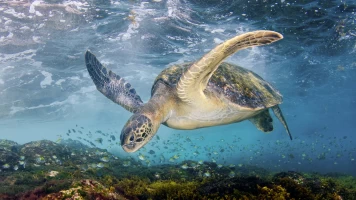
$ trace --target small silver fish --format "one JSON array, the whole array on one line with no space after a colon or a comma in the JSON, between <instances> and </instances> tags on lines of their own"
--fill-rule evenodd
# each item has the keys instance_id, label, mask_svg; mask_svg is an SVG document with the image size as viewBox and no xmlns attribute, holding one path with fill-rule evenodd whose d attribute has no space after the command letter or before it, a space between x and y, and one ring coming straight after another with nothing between
<instances>
[{"instance_id":1,"label":"small silver fish","mask_svg":"<svg viewBox=\"0 0 356 200\"><path fill-rule=\"evenodd\" d=\"M104 164L100 162L101 163L99 163L95 166L98 168L103 168L105 165Z\"/></svg>"},{"instance_id":2,"label":"small silver fish","mask_svg":"<svg viewBox=\"0 0 356 200\"><path fill-rule=\"evenodd\" d=\"M232 170L229 174L230 179L231 178L235 177L235 172L233 171Z\"/></svg>"},{"instance_id":3,"label":"small silver fish","mask_svg":"<svg viewBox=\"0 0 356 200\"><path fill-rule=\"evenodd\" d=\"M36 157L35 161L37 162L35 163L41 164L39 163L44 163L45 162L45 158L42 156L38 156L39 157Z\"/></svg>"},{"instance_id":4,"label":"small silver fish","mask_svg":"<svg viewBox=\"0 0 356 200\"><path fill-rule=\"evenodd\" d=\"M110 158L109 160L109 157L105 156L106 157L102 157L100 160L104 162L109 162Z\"/></svg>"},{"instance_id":5,"label":"small silver fish","mask_svg":"<svg viewBox=\"0 0 356 200\"><path fill-rule=\"evenodd\" d=\"M131 165L131 162L129 161L124 161L122 165L125 167L127 167Z\"/></svg>"},{"instance_id":6,"label":"small silver fish","mask_svg":"<svg viewBox=\"0 0 356 200\"><path fill-rule=\"evenodd\" d=\"M145 160L145 156L144 155L140 153L138 157L140 160L144 161Z\"/></svg>"},{"instance_id":7,"label":"small silver fish","mask_svg":"<svg viewBox=\"0 0 356 200\"><path fill-rule=\"evenodd\" d=\"M187 163L184 164L180 167L183 169L188 169L188 167Z\"/></svg>"},{"instance_id":8,"label":"small silver fish","mask_svg":"<svg viewBox=\"0 0 356 200\"><path fill-rule=\"evenodd\" d=\"M4 169L9 169L11 166L10 165L6 163L7 164L5 164L1 167Z\"/></svg>"},{"instance_id":9,"label":"small silver fish","mask_svg":"<svg viewBox=\"0 0 356 200\"><path fill-rule=\"evenodd\" d=\"M211 175L209 171L206 171L204 174L205 177L210 177Z\"/></svg>"}]
</instances>

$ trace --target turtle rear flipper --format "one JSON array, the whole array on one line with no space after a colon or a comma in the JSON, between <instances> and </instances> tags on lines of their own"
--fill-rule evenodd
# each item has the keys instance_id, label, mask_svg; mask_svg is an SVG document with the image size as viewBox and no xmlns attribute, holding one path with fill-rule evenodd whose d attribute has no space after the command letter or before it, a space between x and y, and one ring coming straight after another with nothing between
<instances>
[{"instance_id":1,"label":"turtle rear flipper","mask_svg":"<svg viewBox=\"0 0 356 200\"><path fill-rule=\"evenodd\" d=\"M269 112L269 109L267 109L265 110L253 117L249 119L258 129L264 132L271 132L273 129L273 120Z\"/></svg>"},{"instance_id":2,"label":"turtle rear flipper","mask_svg":"<svg viewBox=\"0 0 356 200\"><path fill-rule=\"evenodd\" d=\"M288 135L289 135L289 136L292 141L292 136L290 132L286 121L283 115L281 110L278 105L276 105L272 107L272 109L274 113L281 123L282 123L286 130Z\"/></svg>"},{"instance_id":3,"label":"turtle rear flipper","mask_svg":"<svg viewBox=\"0 0 356 200\"><path fill-rule=\"evenodd\" d=\"M217 46L199 60L193 64L184 72L179 81L177 85L177 94L180 99L185 102L192 104L196 103L201 104L202 100L206 99L204 92L209 80L219 65L224 59L238 51L249 47L265 45L279 40L283 38L281 34L271 31L255 31L240 35L228 40Z\"/></svg>"},{"instance_id":4,"label":"turtle rear flipper","mask_svg":"<svg viewBox=\"0 0 356 200\"><path fill-rule=\"evenodd\" d=\"M140 97L136 92L134 88L132 88L130 84L122 78L111 71L101 64L93 54L88 50L85 54L85 60L88 71L92 79L95 84L97 89L108 98L114 102L120 105L130 112L136 112L143 104L143 103Z\"/></svg>"}]
</instances>

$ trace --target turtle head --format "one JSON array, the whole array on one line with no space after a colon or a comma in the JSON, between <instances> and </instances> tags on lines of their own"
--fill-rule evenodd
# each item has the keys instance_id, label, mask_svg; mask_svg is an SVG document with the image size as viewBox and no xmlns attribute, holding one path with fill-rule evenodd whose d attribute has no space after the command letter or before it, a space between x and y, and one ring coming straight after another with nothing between
<instances>
[{"instance_id":1,"label":"turtle head","mask_svg":"<svg viewBox=\"0 0 356 200\"><path fill-rule=\"evenodd\" d=\"M149 101L141 107L137 112L133 114L124 126L121 132L120 140L122 148L127 152L134 152L138 150L148 143L154 136L158 130L160 124L165 122L169 117L170 109L167 109L171 106L167 102L172 99L170 94L165 91L165 92L160 93L156 91Z\"/></svg>"},{"instance_id":2,"label":"turtle head","mask_svg":"<svg viewBox=\"0 0 356 200\"><path fill-rule=\"evenodd\" d=\"M153 123L150 116L140 113L136 114L134 114L127 122L122 130L120 138L122 148L127 152L134 152L141 148L142 147L154 136L158 129L159 125Z\"/></svg>"}]
</instances>

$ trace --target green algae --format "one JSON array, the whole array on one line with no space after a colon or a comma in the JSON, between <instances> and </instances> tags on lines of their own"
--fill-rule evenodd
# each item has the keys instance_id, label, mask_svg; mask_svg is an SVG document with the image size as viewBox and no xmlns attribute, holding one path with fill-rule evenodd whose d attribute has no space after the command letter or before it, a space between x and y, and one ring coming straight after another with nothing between
<instances>
[{"instance_id":1,"label":"green algae","mask_svg":"<svg viewBox=\"0 0 356 200\"><path fill-rule=\"evenodd\" d=\"M257 195L257 199L265 199L282 200L289 199L290 197L290 193L288 193L286 189L279 185L273 185L272 188L268 188L267 186L261 187L258 186L259 194Z\"/></svg>"},{"instance_id":2,"label":"green algae","mask_svg":"<svg viewBox=\"0 0 356 200\"><path fill-rule=\"evenodd\" d=\"M199 188L200 182L194 181L189 181L181 182L183 181L165 180L151 181L148 179L143 179L139 177L133 177L129 179L118 180L114 186L117 190L123 192L121 193L128 197L133 197L135 196L141 199L189 199L202 197L202 195L198 193L197 189Z\"/></svg>"},{"instance_id":3,"label":"green algae","mask_svg":"<svg viewBox=\"0 0 356 200\"><path fill-rule=\"evenodd\" d=\"M197 188L200 186L199 182L192 181L186 182L180 182L172 181L166 180L168 181L157 181L150 184L147 189L148 195L150 197L153 199L195 199L203 196L198 193L197 192Z\"/></svg>"}]
</instances>

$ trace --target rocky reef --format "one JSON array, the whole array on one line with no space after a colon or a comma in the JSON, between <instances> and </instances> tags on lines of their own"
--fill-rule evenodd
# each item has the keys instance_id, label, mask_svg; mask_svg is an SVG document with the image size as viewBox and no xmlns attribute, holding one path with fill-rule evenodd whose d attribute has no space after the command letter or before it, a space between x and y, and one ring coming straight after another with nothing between
<instances>
[{"instance_id":1,"label":"rocky reef","mask_svg":"<svg viewBox=\"0 0 356 200\"><path fill-rule=\"evenodd\" d=\"M274 173L261 168L250 166L237 167L233 166L223 166L210 162L198 163L194 161L184 161L180 164L147 166L133 159L116 157L105 150L97 148L91 148L75 140L68 140L57 143L46 140L36 141L21 145L9 140L0 140L0 199L272 199L276 200L291 199L319 200L330 199L334 200L349 199L356 199L356 177L340 174L332 174L302 173L293 171Z\"/></svg>"}]
</instances>

